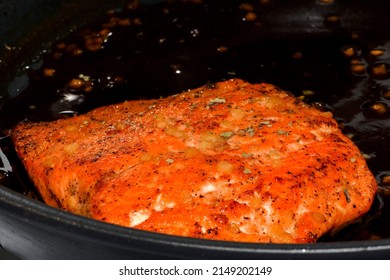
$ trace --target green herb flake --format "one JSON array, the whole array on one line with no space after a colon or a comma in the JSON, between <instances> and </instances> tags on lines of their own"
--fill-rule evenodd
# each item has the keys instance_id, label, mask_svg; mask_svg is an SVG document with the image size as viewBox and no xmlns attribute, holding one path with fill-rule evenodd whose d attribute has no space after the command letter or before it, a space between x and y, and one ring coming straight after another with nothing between
<instances>
[{"instance_id":1,"label":"green herb flake","mask_svg":"<svg viewBox=\"0 0 390 280\"><path fill-rule=\"evenodd\" d=\"M244 174L251 174L252 173L250 169L246 168L244 170Z\"/></svg>"},{"instance_id":2,"label":"green herb flake","mask_svg":"<svg viewBox=\"0 0 390 280\"><path fill-rule=\"evenodd\" d=\"M255 129L252 127L248 127L248 128L241 130L240 129L240 133L244 135L245 134L250 135L248 136L253 137L255 134Z\"/></svg>"},{"instance_id":3,"label":"green herb flake","mask_svg":"<svg viewBox=\"0 0 390 280\"><path fill-rule=\"evenodd\" d=\"M265 126L266 126L270 128L273 126L271 122L272 121L263 121L259 123L258 128L262 129L264 125Z\"/></svg>"},{"instance_id":4,"label":"green herb flake","mask_svg":"<svg viewBox=\"0 0 390 280\"><path fill-rule=\"evenodd\" d=\"M253 154L251 153L247 153L243 152L242 155L243 158L249 158L253 157Z\"/></svg>"},{"instance_id":5,"label":"green herb flake","mask_svg":"<svg viewBox=\"0 0 390 280\"><path fill-rule=\"evenodd\" d=\"M283 135L288 136L289 134L289 132L281 129L280 128L277 132L278 135Z\"/></svg>"},{"instance_id":6,"label":"green herb flake","mask_svg":"<svg viewBox=\"0 0 390 280\"><path fill-rule=\"evenodd\" d=\"M196 109L198 106L198 104L196 103L192 103L190 106L191 109Z\"/></svg>"},{"instance_id":7,"label":"green herb flake","mask_svg":"<svg viewBox=\"0 0 390 280\"><path fill-rule=\"evenodd\" d=\"M211 99L207 105L208 106L213 106L217 104L227 103L225 102L227 101L223 98L213 98L215 99Z\"/></svg>"},{"instance_id":8,"label":"green herb flake","mask_svg":"<svg viewBox=\"0 0 390 280\"><path fill-rule=\"evenodd\" d=\"M351 201L351 199L347 188L344 188L343 191L346 198L347 203L350 203Z\"/></svg>"},{"instance_id":9,"label":"green herb flake","mask_svg":"<svg viewBox=\"0 0 390 280\"><path fill-rule=\"evenodd\" d=\"M227 139L231 138L234 134L233 132L229 131L227 132L223 132L219 134L220 136L221 137Z\"/></svg>"}]
</instances>

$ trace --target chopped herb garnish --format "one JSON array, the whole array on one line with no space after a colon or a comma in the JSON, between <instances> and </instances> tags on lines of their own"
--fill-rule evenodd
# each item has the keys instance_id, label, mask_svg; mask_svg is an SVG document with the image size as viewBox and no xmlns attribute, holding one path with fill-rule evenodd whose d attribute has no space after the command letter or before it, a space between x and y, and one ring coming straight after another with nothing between
<instances>
[{"instance_id":1,"label":"chopped herb garnish","mask_svg":"<svg viewBox=\"0 0 390 280\"><path fill-rule=\"evenodd\" d=\"M191 109L193 109L197 108L198 104L196 103L192 103L190 106Z\"/></svg>"},{"instance_id":2,"label":"chopped herb garnish","mask_svg":"<svg viewBox=\"0 0 390 280\"><path fill-rule=\"evenodd\" d=\"M255 134L255 129L253 127L249 127L240 131L241 134L247 134L251 137L253 137Z\"/></svg>"},{"instance_id":3,"label":"chopped herb garnish","mask_svg":"<svg viewBox=\"0 0 390 280\"><path fill-rule=\"evenodd\" d=\"M272 125L271 121L263 121L259 123L258 128L260 128L260 130L263 126L272 127Z\"/></svg>"},{"instance_id":4,"label":"chopped herb garnish","mask_svg":"<svg viewBox=\"0 0 390 280\"><path fill-rule=\"evenodd\" d=\"M255 133L255 129L254 131L253 127L248 128L248 131L247 131L250 137L253 137Z\"/></svg>"},{"instance_id":5,"label":"chopped herb garnish","mask_svg":"<svg viewBox=\"0 0 390 280\"><path fill-rule=\"evenodd\" d=\"M227 139L231 138L234 134L233 132L229 131L228 132L224 132L220 133L220 136Z\"/></svg>"},{"instance_id":6,"label":"chopped herb garnish","mask_svg":"<svg viewBox=\"0 0 390 280\"><path fill-rule=\"evenodd\" d=\"M247 168L244 169L244 174L251 174L251 170Z\"/></svg>"},{"instance_id":7,"label":"chopped herb garnish","mask_svg":"<svg viewBox=\"0 0 390 280\"><path fill-rule=\"evenodd\" d=\"M215 99L211 99L207 105L208 106L213 106L217 104L227 103L225 102L227 101L223 98L213 98Z\"/></svg>"},{"instance_id":8,"label":"chopped herb garnish","mask_svg":"<svg viewBox=\"0 0 390 280\"><path fill-rule=\"evenodd\" d=\"M349 194L348 189L344 188L344 190L343 191L346 198L347 203L350 203L351 201L350 195Z\"/></svg>"},{"instance_id":9,"label":"chopped herb garnish","mask_svg":"<svg viewBox=\"0 0 390 280\"><path fill-rule=\"evenodd\" d=\"M253 157L253 154L251 153L247 153L243 152L242 155L243 158L248 158Z\"/></svg>"},{"instance_id":10,"label":"chopped herb garnish","mask_svg":"<svg viewBox=\"0 0 390 280\"><path fill-rule=\"evenodd\" d=\"M281 129L280 128L277 132L278 135L283 135L288 136L289 134L289 132Z\"/></svg>"}]
</instances>

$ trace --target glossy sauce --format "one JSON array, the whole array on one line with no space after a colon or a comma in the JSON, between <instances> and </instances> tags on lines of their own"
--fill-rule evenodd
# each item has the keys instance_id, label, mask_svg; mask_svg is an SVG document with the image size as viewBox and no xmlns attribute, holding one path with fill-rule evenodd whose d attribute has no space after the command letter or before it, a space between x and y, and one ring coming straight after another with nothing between
<instances>
[{"instance_id":1,"label":"glossy sauce","mask_svg":"<svg viewBox=\"0 0 390 280\"><path fill-rule=\"evenodd\" d=\"M331 111L343 130L356 144L365 156L368 164L379 184L379 195L371 211L362 221L343 230L336 236L324 237L322 241L390 238L390 230L386 222L390 217L390 138L390 38L378 37L336 29L340 24L340 15L325 15L323 23L330 31L312 35L289 33L275 33L267 22L267 9L272 9L272 1L233 1L175 1L152 5L142 5L134 1L119 11L111 11L95 22L74 31L67 37L53 44L51 48L44 51L38 60L10 83L9 94L0 110L0 124L2 132L0 157L4 167L0 169L0 183L39 200L39 196L35 191L12 149L8 134L14 124L24 119L35 121L52 120L86 112L96 107L138 98L157 98L218 81L235 77L254 82L265 82L277 85L316 107ZM318 6L332 5L334 1L316 1Z\"/></svg>"}]
</instances>

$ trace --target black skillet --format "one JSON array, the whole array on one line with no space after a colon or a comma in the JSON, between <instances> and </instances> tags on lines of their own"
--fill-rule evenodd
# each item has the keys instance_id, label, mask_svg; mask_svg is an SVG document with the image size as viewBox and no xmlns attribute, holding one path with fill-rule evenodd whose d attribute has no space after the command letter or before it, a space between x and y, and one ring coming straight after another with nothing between
<instances>
[{"instance_id":1,"label":"black skillet","mask_svg":"<svg viewBox=\"0 0 390 280\"><path fill-rule=\"evenodd\" d=\"M182 66L185 71L188 57L202 62L206 56L210 60L208 70L204 72L203 64L197 65L192 76L182 76L179 80L172 72L169 79L159 78L150 74L150 67L139 65L138 77L142 82L136 86L142 92L154 92L153 95L165 95L213 81L236 76L252 81L265 81L273 83L298 95L312 89L321 93L325 96L311 100L321 107L330 99L335 105L339 94L341 102L350 99L363 104L359 108L370 118L370 105L378 94L383 103L388 106L382 95L390 86L386 84L387 78L373 79L376 83L368 82L353 89L351 84L365 74L350 75L348 61L342 53L352 45L360 52L367 52L370 44L383 45L390 39L390 5L387 1L341 0L329 1L313 0L279 1L264 1L264 9L257 11L257 20L251 28L239 30L247 23L245 6L241 7L242 16L240 25L231 25L216 17L209 27L226 25L226 30L217 36L210 35L215 45L224 44L234 51L220 59L214 59L201 43L184 51L179 49L168 57L181 63L168 65L173 72ZM49 207L38 200L30 198L25 191L9 185L0 187L0 245L20 258L31 259L132 259L149 258L264 259L380 259L390 257L390 235L385 234L377 239L361 230L350 239L347 234L335 239L326 237L315 244L293 245L222 242L169 236L120 227L85 218ZM52 43L68 35L73 29L93 21L110 9L122 7L126 1L90 1L8 0L0 2L0 56L1 124L3 129L16 120L26 118L41 118L22 111L27 110L30 99L16 98L17 102L9 100L23 92L29 90L24 77L27 69L40 68L37 64L45 49L50 49ZM358 135L356 142L368 155L373 151L381 151L368 161L380 184L384 164L388 166L389 139L385 136L389 130L387 113L375 118L385 132L375 138L372 131L351 126L350 130ZM304 63L317 75L315 79L302 80L295 72L287 71L293 63L282 51L280 57L273 60L266 54L258 58L264 62L255 65L249 57L239 55L254 48L270 52L269 56L277 57L277 51L287 49L289 54L299 56L301 50L321 59ZM369 222L386 209L386 197L378 198L364 223ZM358 90L365 91L370 87L376 91L366 101L358 100L353 96ZM340 122L348 121L347 107L331 107ZM105 102L104 92L96 95L96 102L89 106L98 106ZM10 176L7 160L3 158L2 177ZM71 104L70 109L82 112L91 108ZM324 53L327 44L331 45L334 52ZM386 234L387 226L380 219L380 226ZM318 71L310 66L318 62L321 66ZM7 133L3 132L1 142L7 142ZM121 97L115 96L109 102L119 102ZM164 69L164 62L152 66ZM141 1L146 5L161 1ZM378 141L376 145L367 144L374 139ZM361 221L356 228L365 226ZM231 5L239 6L240 0ZM333 94L325 94L329 91L337 92ZM346 89L348 94L339 93Z\"/></svg>"}]
</instances>

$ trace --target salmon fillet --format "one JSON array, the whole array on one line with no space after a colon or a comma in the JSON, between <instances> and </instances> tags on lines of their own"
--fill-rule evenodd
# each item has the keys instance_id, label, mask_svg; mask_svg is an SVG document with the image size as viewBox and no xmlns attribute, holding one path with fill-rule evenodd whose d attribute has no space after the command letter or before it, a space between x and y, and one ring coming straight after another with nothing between
<instances>
[{"instance_id":1,"label":"salmon fillet","mask_svg":"<svg viewBox=\"0 0 390 280\"><path fill-rule=\"evenodd\" d=\"M33 123L22 122L12 131L16 150L30 176L47 204L75 213L110 223L155 232L199 238L248 242L296 243L312 243L325 233L334 230L359 217L369 210L378 186L359 150L340 130L330 112L322 112L305 104L279 88L268 84L251 84L238 79L211 84L162 99L131 101L99 108L86 114L50 122Z\"/></svg>"}]
</instances>

